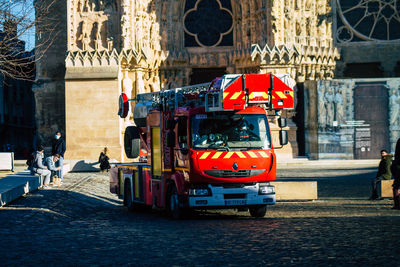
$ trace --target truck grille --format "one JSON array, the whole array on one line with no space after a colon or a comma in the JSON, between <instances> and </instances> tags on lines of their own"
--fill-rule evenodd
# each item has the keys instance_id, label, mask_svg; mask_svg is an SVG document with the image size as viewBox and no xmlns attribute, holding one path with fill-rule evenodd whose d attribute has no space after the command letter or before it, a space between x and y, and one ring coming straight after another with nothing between
<instances>
[{"instance_id":1,"label":"truck grille","mask_svg":"<svg viewBox=\"0 0 400 267\"><path fill-rule=\"evenodd\" d=\"M258 169L254 170L240 170L236 172L235 172L231 170L210 170L204 171L204 173L210 176L221 178L239 178L250 177L258 175L264 172L266 170L264 169Z\"/></svg>"}]
</instances>

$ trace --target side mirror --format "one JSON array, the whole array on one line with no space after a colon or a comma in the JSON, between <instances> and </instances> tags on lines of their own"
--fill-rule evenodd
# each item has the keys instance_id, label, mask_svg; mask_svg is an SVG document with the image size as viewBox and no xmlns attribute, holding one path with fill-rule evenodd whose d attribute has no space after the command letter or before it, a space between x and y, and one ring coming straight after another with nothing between
<instances>
[{"instance_id":1,"label":"side mirror","mask_svg":"<svg viewBox=\"0 0 400 267\"><path fill-rule=\"evenodd\" d=\"M173 130L175 128L176 122L174 119L168 119L167 121L166 119L165 125L166 129L171 130Z\"/></svg>"},{"instance_id":2,"label":"side mirror","mask_svg":"<svg viewBox=\"0 0 400 267\"><path fill-rule=\"evenodd\" d=\"M168 131L166 134L166 146L169 147L175 147L175 132L171 131Z\"/></svg>"},{"instance_id":3,"label":"side mirror","mask_svg":"<svg viewBox=\"0 0 400 267\"><path fill-rule=\"evenodd\" d=\"M187 155L189 151L189 149L187 148L182 148L180 149L182 154L185 155Z\"/></svg>"},{"instance_id":4,"label":"side mirror","mask_svg":"<svg viewBox=\"0 0 400 267\"><path fill-rule=\"evenodd\" d=\"M288 144L288 134L286 130L281 130L279 133L279 135L280 145L283 146Z\"/></svg>"},{"instance_id":5,"label":"side mirror","mask_svg":"<svg viewBox=\"0 0 400 267\"><path fill-rule=\"evenodd\" d=\"M124 140L124 145L125 153L128 158L136 158L139 156L140 148L140 135L139 130L140 129L135 126L130 126L125 129Z\"/></svg>"},{"instance_id":6,"label":"side mirror","mask_svg":"<svg viewBox=\"0 0 400 267\"><path fill-rule=\"evenodd\" d=\"M278 124L280 128L285 128L287 126L287 122L286 118L279 117L278 120Z\"/></svg>"}]
</instances>

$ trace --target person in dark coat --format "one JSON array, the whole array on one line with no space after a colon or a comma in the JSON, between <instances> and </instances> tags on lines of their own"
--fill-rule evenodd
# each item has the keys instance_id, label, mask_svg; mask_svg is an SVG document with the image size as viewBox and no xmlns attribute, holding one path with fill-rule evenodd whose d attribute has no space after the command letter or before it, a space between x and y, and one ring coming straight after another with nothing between
<instances>
[{"instance_id":1,"label":"person in dark coat","mask_svg":"<svg viewBox=\"0 0 400 267\"><path fill-rule=\"evenodd\" d=\"M393 188L393 194L394 206L391 208L399 210L400 208L400 200L399 196L400 184L400 137L397 141L395 151L395 158L393 162L392 161L391 171L394 179Z\"/></svg>"},{"instance_id":2,"label":"person in dark coat","mask_svg":"<svg viewBox=\"0 0 400 267\"><path fill-rule=\"evenodd\" d=\"M392 174L390 169L391 167L392 161L392 157L394 157L385 150L381 150L381 160L379 164L378 171L376 175L376 177L372 182L372 194L370 198L371 199L373 200L378 199L377 187L377 183L381 181L382 180L391 180L392 178Z\"/></svg>"},{"instance_id":3,"label":"person in dark coat","mask_svg":"<svg viewBox=\"0 0 400 267\"><path fill-rule=\"evenodd\" d=\"M109 158L107 154L108 150L106 146L103 151L104 152L101 152L99 157L100 169L102 171L106 170L108 171L110 169Z\"/></svg>"},{"instance_id":4,"label":"person in dark coat","mask_svg":"<svg viewBox=\"0 0 400 267\"><path fill-rule=\"evenodd\" d=\"M64 154L66 150L66 147L64 139L61 137L61 133L60 131L56 132L56 133L52 143L52 155L58 154L60 157L57 163L57 167L61 167L60 168L58 171L57 175L60 179L62 185L63 177L63 164Z\"/></svg>"}]
</instances>

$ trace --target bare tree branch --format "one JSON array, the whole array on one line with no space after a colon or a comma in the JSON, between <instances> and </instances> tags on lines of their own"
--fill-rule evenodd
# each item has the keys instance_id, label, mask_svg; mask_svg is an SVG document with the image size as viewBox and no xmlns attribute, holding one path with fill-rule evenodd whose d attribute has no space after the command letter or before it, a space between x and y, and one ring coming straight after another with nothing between
<instances>
[{"instance_id":1,"label":"bare tree branch","mask_svg":"<svg viewBox=\"0 0 400 267\"><path fill-rule=\"evenodd\" d=\"M0 28L2 25L2 30L0 30L0 74L16 79L33 80L35 76L34 63L40 59L51 45L57 36L57 25L59 23L51 12L51 9L57 0L44 1L22 0L0 0ZM25 51L25 42L21 40L26 37L30 39L34 48L30 51ZM35 35L36 31L39 34L35 41Z\"/></svg>"}]
</instances>

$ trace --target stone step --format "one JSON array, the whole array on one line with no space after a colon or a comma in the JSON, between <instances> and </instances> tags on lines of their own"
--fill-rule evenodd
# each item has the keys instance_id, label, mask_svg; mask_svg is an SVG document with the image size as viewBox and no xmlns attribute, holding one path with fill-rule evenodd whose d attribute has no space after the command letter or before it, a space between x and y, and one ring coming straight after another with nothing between
<instances>
[{"instance_id":1,"label":"stone step","mask_svg":"<svg viewBox=\"0 0 400 267\"><path fill-rule=\"evenodd\" d=\"M288 182L271 182L270 184L275 186L276 197L276 201L299 200L314 200L318 199L317 181L300 181Z\"/></svg>"},{"instance_id":2,"label":"stone step","mask_svg":"<svg viewBox=\"0 0 400 267\"><path fill-rule=\"evenodd\" d=\"M277 158L277 169L292 168L313 168L316 166L329 168L334 169L340 169L347 168L351 169L358 168L370 168L374 167L378 168L379 163L380 159L364 160L309 160L304 158L287 160L281 160Z\"/></svg>"}]
</instances>

